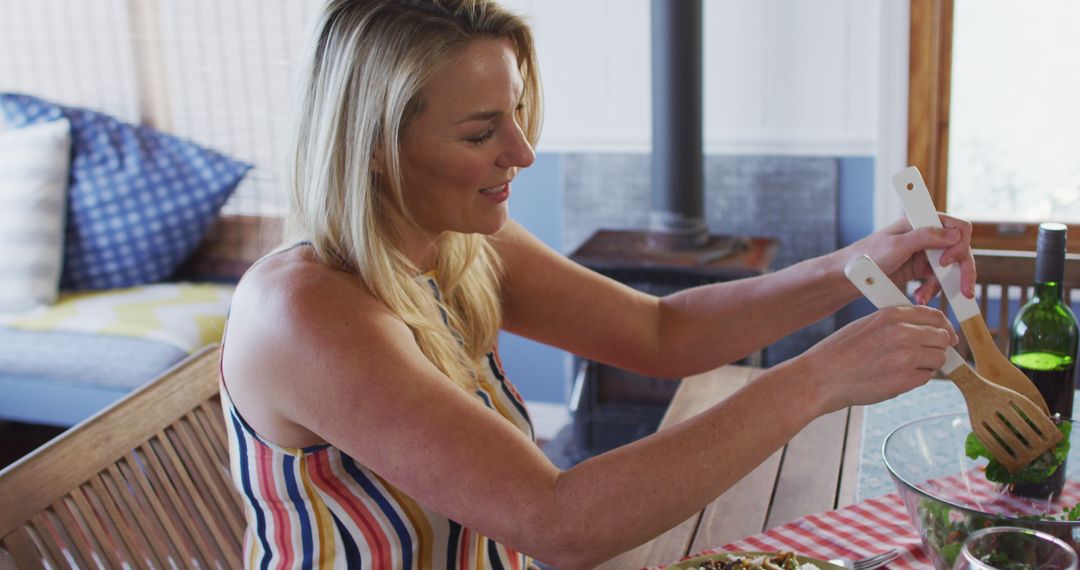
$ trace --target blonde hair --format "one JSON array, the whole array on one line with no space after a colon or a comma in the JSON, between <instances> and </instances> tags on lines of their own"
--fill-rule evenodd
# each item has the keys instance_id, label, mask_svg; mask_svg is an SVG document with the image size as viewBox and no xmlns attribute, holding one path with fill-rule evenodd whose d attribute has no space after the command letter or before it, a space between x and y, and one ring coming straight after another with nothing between
<instances>
[{"instance_id":1,"label":"blonde hair","mask_svg":"<svg viewBox=\"0 0 1080 570\"><path fill-rule=\"evenodd\" d=\"M541 107L540 87L532 34L523 20L488 0L330 0L322 12L302 89L299 111L295 117L295 151L286 222L286 241L309 240L321 262L358 276L371 294L404 320L427 358L463 388L474 387L476 361L495 346L502 316L500 297L500 262L486 235L446 232L437 244L436 273L442 297L434 300L427 283L415 278L420 271L399 247L390 214L396 210L409 222L413 219L404 201L399 146L405 129L422 108L421 91L430 77L450 58L476 39L508 38L513 44L525 86L520 120L527 139L534 145L539 134ZM381 157L381 174L376 174L375 157Z\"/></svg>"}]
</instances>

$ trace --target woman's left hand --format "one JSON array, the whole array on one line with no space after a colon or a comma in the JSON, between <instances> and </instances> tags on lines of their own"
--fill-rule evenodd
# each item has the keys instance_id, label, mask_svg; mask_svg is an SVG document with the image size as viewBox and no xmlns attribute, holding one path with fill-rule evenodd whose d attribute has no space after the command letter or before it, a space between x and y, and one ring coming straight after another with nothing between
<instances>
[{"instance_id":1,"label":"woman's left hand","mask_svg":"<svg viewBox=\"0 0 1080 570\"><path fill-rule=\"evenodd\" d=\"M873 259L899 287L912 280L918 280L923 283L915 292L916 303L926 304L941 288L925 253L925 249L943 249L941 260L942 266L958 262L961 275L961 293L969 298L973 298L976 279L976 270L970 244L972 227L970 222L939 213L943 228L922 228L913 230L907 220L903 218L842 250L845 254L842 261L846 263L857 256L866 255Z\"/></svg>"}]
</instances>

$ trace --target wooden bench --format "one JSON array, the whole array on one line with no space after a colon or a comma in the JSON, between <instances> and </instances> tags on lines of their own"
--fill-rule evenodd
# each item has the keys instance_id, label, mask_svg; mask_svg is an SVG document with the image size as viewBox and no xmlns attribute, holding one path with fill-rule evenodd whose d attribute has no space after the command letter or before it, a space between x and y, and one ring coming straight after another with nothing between
<instances>
[{"instance_id":1,"label":"wooden bench","mask_svg":"<svg viewBox=\"0 0 1080 570\"><path fill-rule=\"evenodd\" d=\"M0 569L15 564L17 568L168 567L241 568L242 539L246 525L241 500L234 488L229 473L228 439L219 397L218 344L203 349L149 383L0 472L0 491L5 507L0 513Z\"/></svg>"}]
</instances>

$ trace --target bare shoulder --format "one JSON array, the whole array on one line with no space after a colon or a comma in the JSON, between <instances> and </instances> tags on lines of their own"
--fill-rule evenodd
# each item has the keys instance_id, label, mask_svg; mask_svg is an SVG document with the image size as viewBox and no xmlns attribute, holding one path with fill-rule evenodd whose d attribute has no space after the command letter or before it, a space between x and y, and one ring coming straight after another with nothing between
<instances>
[{"instance_id":1,"label":"bare shoulder","mask_svg":"<svg viewBox=\"0 0 1080 570\"><path fill-rule=\"evenodd\" d=\"M240 282L234 295L229 320L229 343L246 344L244 339L253 338L277 350L287 350L290 345L304 345L311 335L321 336L319 331L336 324L357 325L368 319L379 319L389 315L389 310L369 293L359 278L319 262L309 248L299 247L271 256L251 269Z\"/></svg>"},{"instance_id":2,"label":"bare shoulder","mask_svg":"<svg viewBox=\"0 0 1080 570\"><path fill-rule=\"evenodd\" d=\"M377 350L379 345L402 340L402 329L408 330L386 307L371 295L356 276L337 270L318 261L309 247L297 247L268 257L251 269L239 283L233 297L223 352L222 373L232 399L243 416L259 432L279 444L299 447L321 442L320 438L292 421L295 405L303 405L304 393L317 393L329 388L340 374L319 370L319 363L336 362L338 355Z\"/></svg>"},{"instance_id":3,"label":"bare shoulder","mask_svg":"<svg viewBox=\"0 0 1080 570\"><path fill-rule=\"evenodd\" d=\"M268 257L251 269L240 282L234 295L230 326L234 326L237 321L273 319L276 324L303 326L328 314L337 314L342 310L351 308L361 312L378 311L381 306L367 290L357 276L336 269L318 261L310 247L296 247Z\"/></svg>"}]
</instances>

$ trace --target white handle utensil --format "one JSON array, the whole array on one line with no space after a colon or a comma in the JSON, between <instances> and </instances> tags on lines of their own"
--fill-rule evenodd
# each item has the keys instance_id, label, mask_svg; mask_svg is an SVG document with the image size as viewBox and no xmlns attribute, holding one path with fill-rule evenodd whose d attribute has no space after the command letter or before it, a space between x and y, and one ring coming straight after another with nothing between
<instances>
[{"instance_id":1,"label":"white handle utensil","mask_svg":"<svg viewBox=\"0 0 1080 570\"><path fill-rule=\"evenodd\" d=\"M943 227L921 174L915 166L909 166L895 175L892 181L912 228L934 227L939 228ZM944 250L925 250L932 268L959 321L964 321L981 313L974 299L967 298L961 292L961 277L958 265L954 263L943 267L939 261Z\"/></svg>"},{"instance_id":2,"label":"white handle utensil","mask_svg":"<svg viewBox=\"0 0 1080 570\"><path fill-rule=\"evenodd\" d=\"M845 275L859 290L870 301L878 308L913 305L909 298L903 293L899 289L869 257L864 255L850 262L845 268ZM946 351L946 363L941 369L942 373L947 375L966 363L953 348L949 347Z\"/></svg>"},{"instance_id":3,"label":"white handle utensil","mask_svg":"<svg viewBox=\"0 0 1080 570\"><path fill-rule=\"evenodd\" d=\"M987 380L1020 393L1040 407L1045 415L1049 415L1050 411L1043 396L1025 374L1013 365L997 347L976 302L961 293L960 270L956 263L943 267L940 262L942 250L926 250L927 257L972 350L978 373ZM893 177L893 184L913 228L942 227L941 223L925 183L918 169L912 166L901 171Z\"/></svg>"},{"instance_id":4,"label":"white handle utensil","mask_svg":"<svg viewBox=\"0 0 1080 570\"><path fill-rule=\"evenodd\" d=\"M945 349L946 363L941 369L963 394L973 430L984 445L1008 471L1015 472L1054 447L1063 435L1037 405L1020 393L990 382L971 369L951 347ZM845 276L878 308L911 305L910 301L869 257L861 256L845 266Z\"/></svg>"}]
</instances>

